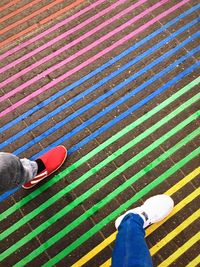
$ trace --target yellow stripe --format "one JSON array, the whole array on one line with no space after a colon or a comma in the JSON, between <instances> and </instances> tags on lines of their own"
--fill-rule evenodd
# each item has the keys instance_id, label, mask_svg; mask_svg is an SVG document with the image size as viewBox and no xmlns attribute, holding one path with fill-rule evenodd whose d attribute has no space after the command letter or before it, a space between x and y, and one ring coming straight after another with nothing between
<instances>
[{"instance_id":1,"label":"yellow stripe","mask_svg":"<svg viewBox=\"0 0 200 267\"><path fill-rule=\"evenodd\" d=\"M161 240L155 245L150 249L151 256L152 255L154 255L156 253L163 247L168 243L175 237L179 234L186 228L197 219L200 217L199 214L200 214L199 212L200 210L198 210L194 213L183 222L181 224L168 234Z\"/></svg>"},{"instance_id":2,"label":"yellow stripe","mask_svg":"<svg viewBox=\"0 0 200 267\"><path fill-rule=\"evenodd\" d=\"M118 232L115 232L112 234L102 242L94 248L79 260L70 267L78 267L82 266L97 254L101 251L107 246L115 240L116 236L116 233Z\"/></svg>"},{"instance_id":3,"label":"yellow stripe","mask_svg":"<svg viewBox=\"0 0 200 267\"><path fill-rule=\"evenodd\" d=\"M198 255L195 259L190 262L186 267L196 267L200 262L200 255Z\"/></svg>"},{"instance_id":4,"label":"yellow stripe","mask_svg":"<svg viewBox=\"0 0 200 267\"><path fill-rule=\"evenodd\" d=\"M107 238L102 242L85 255L70 267L78 267L82 266L87 262L90 260L107 246L114 241L116 237L117 231L116 231ZM199 167L185 177L175 185L167 191L166 190L165 194L170 195L174 194L177 191L185 185L194 178L200 173L200 167ZM166 221L169 217L167 218L165 218L165 220L159 223L153 225L147 229L147 235L148 235L157 229L160 225ZM188 203L191 201L192 197L192 194L191 197L185 199L185 202L183 199L175 208L178 206L178 209L175 213L175 209L173 210L173 214L174 214L179 210L186 205L186 201ZM110 266L111 259L110 259L102 265L101 266L101 267ZM105 264L108 262L109 262L109 264ZM182 202L182 206L181 204Z\"/></svg>"},{"instance_id":5,"label":"yellow stripe","mask_svg":"<svg viewBox=\"0 0 200 267\"><path fill-rule=\"evenodd\" d=\"M186 176L172 187L164 193L170 196L176 192L184 186L193 179L199 174L200 174L200 167L197 168L189 174Z\"/></svg>"},{"instance_id":6,"label":"yellow stripe","mask_svg":"<svg viewBox=\"0 0 200 267\"><path fill-rule=\"evenodd\" d=\"M109 259L100 266L101 267L110 267L111 265L111 258Z\"/></svg>"},{"instance_id":7,"label":"yellow stripe","mask_svg":"<svg viewBox=\"0 0 200 267\"><path fill-rule=\"evenodd\" d=\"M192 246L200 240L200 236L198 232L197 234L190 239L182 246L178 249L170 256L159 265L157 266L160 267L166 267L168 266L184 253Z\"/></svg>"}]
</instances>

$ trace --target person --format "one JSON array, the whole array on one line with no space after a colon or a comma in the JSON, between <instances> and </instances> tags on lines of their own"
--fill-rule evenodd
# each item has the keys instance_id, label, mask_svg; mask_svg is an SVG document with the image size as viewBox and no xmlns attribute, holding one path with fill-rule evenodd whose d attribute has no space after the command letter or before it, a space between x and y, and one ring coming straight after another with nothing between
<instances>
[{"instance_id":1,"label":"person","mask_svg":"<svg viewBox=\"0 0 200 267\"><path fill-rule=\"evenodd\" d=\"M52 149L45 153L37 159L33 161L25 158L21 159L14 155L10 153L0 152L0 195L14 188L21 186L25 189L31 188L41 181L49 176L59 168L64 162L67 156L67 151L64 146L60 145Z\"/></svg>"},{"instance_id":2,"label":"person","mask_svg":"<svg viewBox=\"0 0 200 267\"><path fill-rule=\"evenodd\" d=\"M117 218L115 222L115 226L118 231L115 244L113 251L112 258L112 267L152 267L153 265L151 256L145 240L145 228L154 223L158 222L162 220L173 210L174 204L172 198L166 195L156 195L146 200L143 205L134 209L128 211L124 214Z\"/></svg>"}]
</instances>

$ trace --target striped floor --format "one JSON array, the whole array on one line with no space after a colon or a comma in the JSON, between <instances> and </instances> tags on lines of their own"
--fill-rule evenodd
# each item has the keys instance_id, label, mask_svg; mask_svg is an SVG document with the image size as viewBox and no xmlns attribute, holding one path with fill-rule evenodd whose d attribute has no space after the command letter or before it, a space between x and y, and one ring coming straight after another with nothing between
<instances>
[{"instance_id":1,"label":"striped floor","mask_svg":"<svg viewBox=\"0 0 200 267\"><path fill-rule=\"evenodd\" d=\"M34 159L58 144L64 144L68 149L69 158L62 168L53 176L31 190L27 191L17 188L0 196L0 266L77 266L111 266L111 255L116 236L114 220L127 209L140 205L145 199L155 194L166 193L174 199L175 207L172 213L163 221L148 228L146 232L146 238L155 266L195 267L200 265L198 240L199 218L199 181L200 173L199 124L199 102L200 98L199 85L200 50L199 15L200 4L195 0L139 0L91 0L54 0L14 1L3 0L0 5L0 150L13 153L18 156Z\"/></svg>"}]
</instances>

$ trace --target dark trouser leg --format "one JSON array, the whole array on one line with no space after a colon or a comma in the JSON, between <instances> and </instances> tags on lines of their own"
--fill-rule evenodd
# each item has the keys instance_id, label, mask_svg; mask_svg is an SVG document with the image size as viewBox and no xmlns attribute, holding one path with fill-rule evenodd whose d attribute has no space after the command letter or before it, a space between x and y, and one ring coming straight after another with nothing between
<instances>
[{"instance_id":1,"label":"dark trouser leg","mask_svg":"<svg viewBox=\"0 0 200 267\"><path fill-rule=\"evenodd\" d=\"M122 221L118 229L118 232L113 252L112 259L112 267L153 267L151 256L145 240L145 231L143 228L143 220L138 214L131 214L126 215Z\"/></svg>"}]
</instances>

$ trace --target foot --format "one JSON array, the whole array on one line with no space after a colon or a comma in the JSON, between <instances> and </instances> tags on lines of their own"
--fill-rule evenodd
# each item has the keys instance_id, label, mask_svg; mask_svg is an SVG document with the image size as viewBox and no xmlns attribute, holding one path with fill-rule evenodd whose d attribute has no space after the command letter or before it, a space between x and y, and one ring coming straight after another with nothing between
<instances>
[{"instance_id":1,"label":"foot","mask_svg":"<svg viewBox=\"0 0 200 267\"><path fill-rule=\"evenodd\" d=\"M34 186L38 183L46 178L54 172L59 169L64 162L67 156L67 151L65 147L63 146L58 146L50 150L35 160L38 166L38 172L36 176L29 182L21 186L25 189L28 189L33 187Z\"/></svg>"},{"instance_id":2,"label":"foot","mask_svg":"<svg viewBox=\"0 0 200 267\"><path fill-rule=\"evenodd\" d=\"M144 220L144 224L143 227L145 228L152 224L160 221L164 219L172 210L174 206L174 202L173 202L172 198L166 195L156 195L146 200L143 205L134 209L128 211L124 214L117 218L115 222L115 228L116 226L117 230L120 224L123 219L127 214L132 213L140 215L143 220Z\"/></svg>"}]
</instances>

